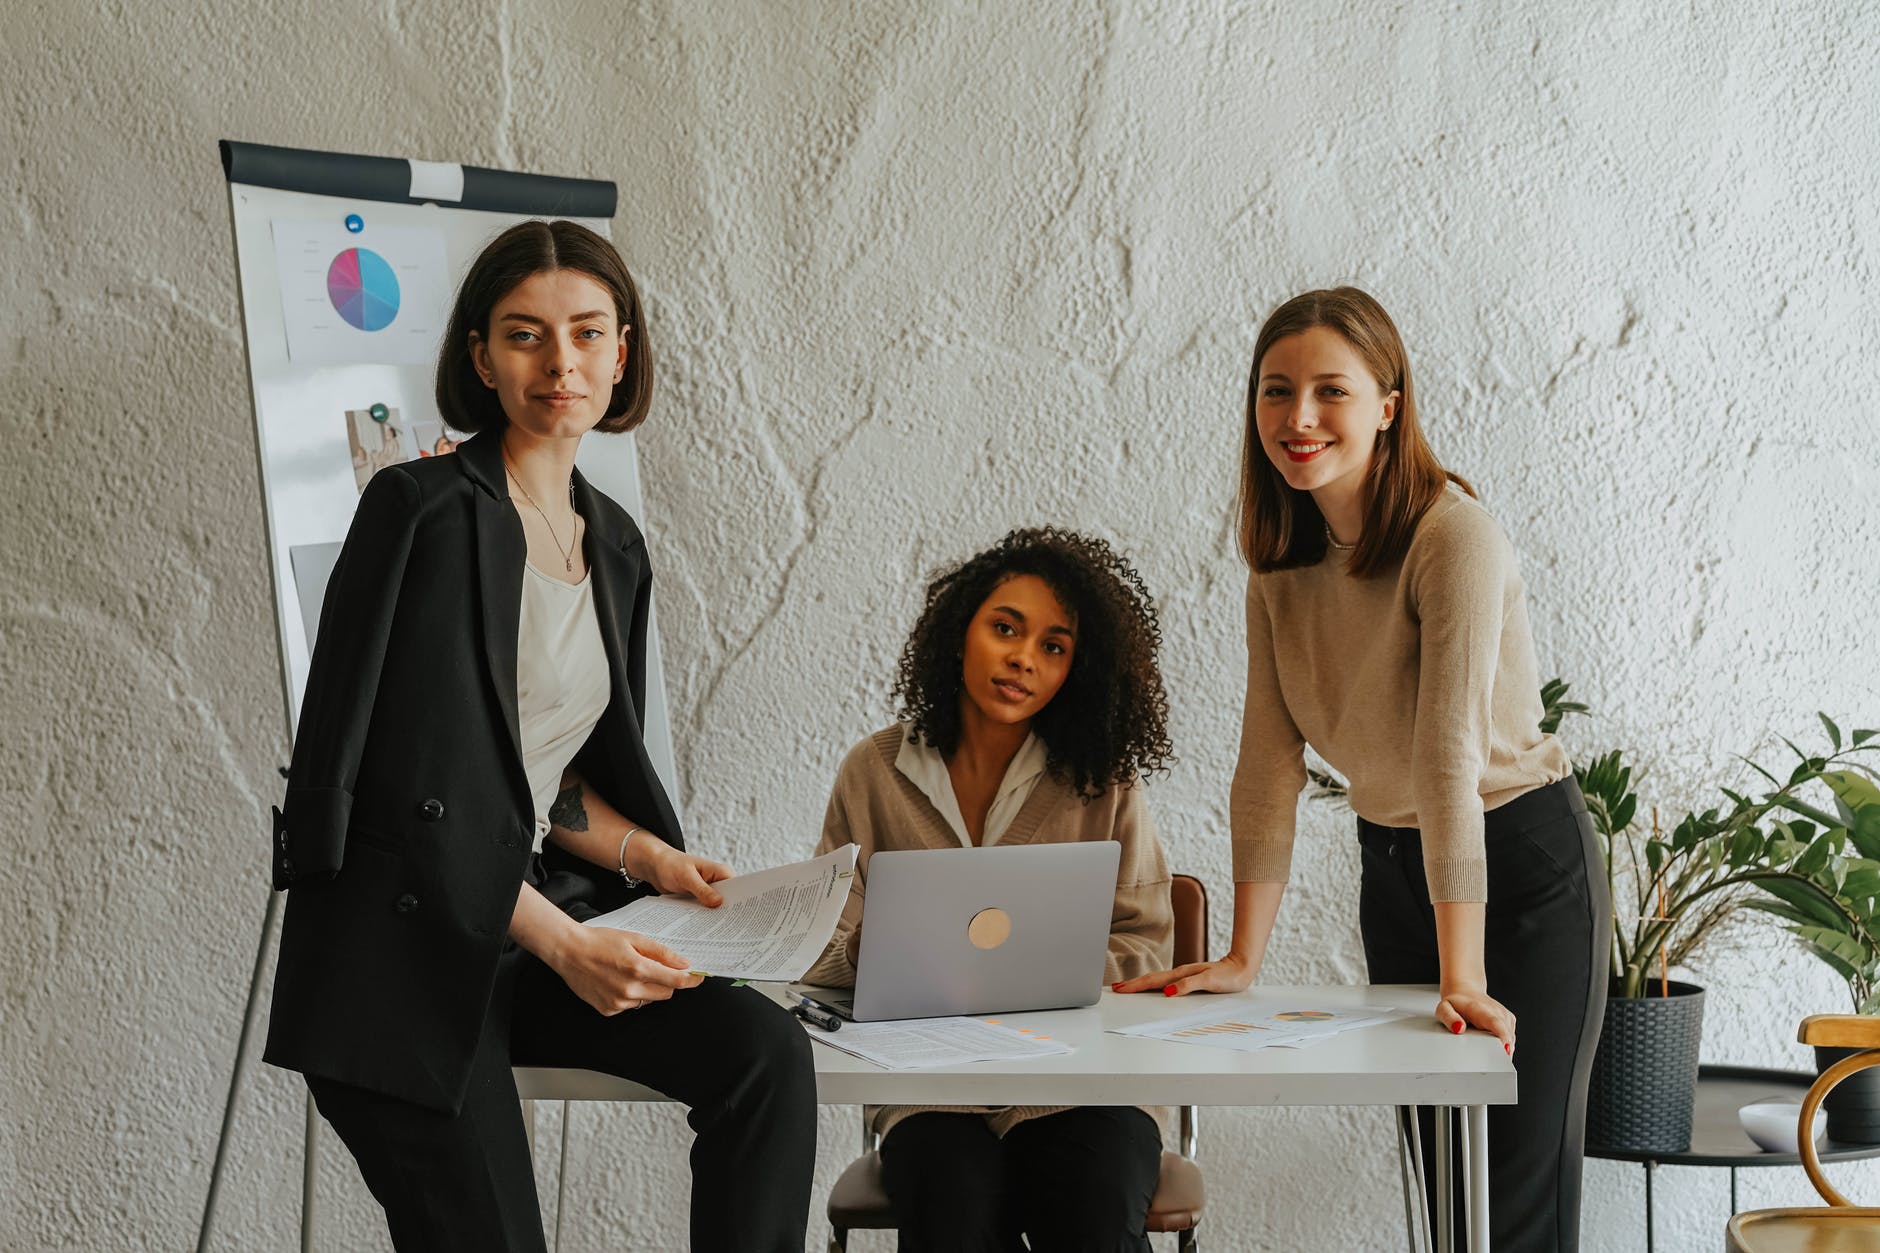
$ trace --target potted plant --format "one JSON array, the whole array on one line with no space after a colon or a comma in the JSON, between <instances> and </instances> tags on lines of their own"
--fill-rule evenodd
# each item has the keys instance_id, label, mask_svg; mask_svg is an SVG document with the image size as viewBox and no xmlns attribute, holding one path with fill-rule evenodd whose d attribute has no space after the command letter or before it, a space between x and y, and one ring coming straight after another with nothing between
<instances>
[{"instance_id":1,"label":"potted plant","mask_svg":"<svg viewBox=\"0 0 1880 1253\"><path fill-rule=\"evenodd\" d=\"M1575 768L1595 827L1605 846L1614 910L1611 989L1588 1101L1588 1144L1637 1151L1678 1151L1687 1147L1701 1036L1702 989L1668 977L1671 967L1689 968L1698 949L1731 915L1751 907L1783 917L1814 950L1849 970L1865 970L1869 994L1876 969L1871 895L1863 907L1843 898L1851 874L1854 892L1880 887L1880 861L1858 864L1844 855L1847 826L1806 799L1821 784L1835 785L1869 736L1843 750L1838 729L1823 715L1833 745L1827 756L1812 756L1789 744L1797 759L1786 780L1745 759L1772 787L1754 796L1721 788L1728 804L1686 814L1667 834L1654 818L1649 832L1640 831L1631 770L1616 750Z\"/></svg>"},{"instance_id":2,"label":"potted plant","mask_svg":"<svg viewBox=\"0 0 1880 1253\"><path fill-rule=\"evenodd\" d=\"M1830 769L1858 752L1880 748L1873 730L1855 730L1844 753L1839 729L1824 717L1834 756L1806 760L1832 795L1835 812L1831 814L1803 802L1788 806L1794 817L1780 826L1783 836L1808 848L1795 867L1810 880L1806 890L1784 880L1758 884L1765 898L1751 902L1751 907L1779 918L1805 949L1823 961L1846 983L1854 1012L1880 1015L1880 844L1880 792L1869 766L1848 762L1840 769ZM1828 1133L1832 1139L1854 1143L1880 1143L1880 1069L1857 1073L1837 1086L1827 1097ZM1818 1069L1825 1069L1853 1050L1815 1048Z\"/></svg>"}]
</instances>

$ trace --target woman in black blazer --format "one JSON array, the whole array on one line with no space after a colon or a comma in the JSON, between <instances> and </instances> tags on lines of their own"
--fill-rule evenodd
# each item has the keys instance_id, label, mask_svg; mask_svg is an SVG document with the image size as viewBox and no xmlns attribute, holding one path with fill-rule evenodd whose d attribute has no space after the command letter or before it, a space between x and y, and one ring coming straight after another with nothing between
<instances>
[{"instance_id":1,"label":"woman in black blazer","mask_svg":"<svg viewBox=\"0 0 1880 1253\"><path fill-rule=\"evenodd\" d=\"M577 924L641 891L687 892L711 906L728 868L685 852L677 821L642 739L650 575L644 542L632 518L573 469L577 446L588 430L630 431L647 413L652 373L636 288L612 246L576 223L529 221L504 232L477 259L458 294L438 369L437 402L451 425L479 433L453 454L385 468L368 483L329 584L299 721L284 811L275 813L274 886L289 889L266 1060L304 1073L319 1108L353 1152L401 1250L543 1250L543 1234L511 1064L595 1068L653 1086L691 1107L694 1249L801 1250L814 1155L815 1095L807 1038L785 1011L753 990L689 973L684 957L634 934ZM528 603L574 606L557 634Z\"/></svg>"}]
</instances>

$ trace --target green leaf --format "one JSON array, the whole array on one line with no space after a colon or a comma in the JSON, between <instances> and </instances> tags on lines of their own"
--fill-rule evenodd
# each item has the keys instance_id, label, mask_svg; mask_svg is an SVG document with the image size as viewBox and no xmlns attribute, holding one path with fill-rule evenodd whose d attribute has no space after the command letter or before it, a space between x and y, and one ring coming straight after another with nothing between
<instances>
[{"instance_id":1,"label":"green leaf","mask_svg":"<svg viewBox=\"0 0 1880 1253\"><path fill-rule=\"evenodd\" d=\"M1837 926L1845 922L1839 912L1827 901L1819 890L1794 880L1771 877L1754 880L1757 888L1809 917L1818 925Z\"/></svg>"},{"instance_id":2,"label":"green leaf","mask_svg":"<svg viewBox=\"0 0 1880 1253\"><path fill-rule=\"evenodd\" d=\"M1858 868L1848 868L1844 879L1839 889L1840 894L1853 901L1870 901L1880 894L1880 868L1868 869L1870 862L1857 863Z\"/></svg>"},{"instance_id":3,"label":"green leaf","mask_svg":"<svg viewBox=\"0 0 1880 1253\"><path fill-rule=\"evenodd\" d=\"M1635 814L1637 803L1637 796L1628 794L1623 797L1615 807L1611 816L1613 830L1622 831L1628 828L1632 822Z\"/></svg>"},{"instance_id":4,"label":"green leaf","mask_svg":"<svg viewBox=\"0 0 1880 1253\"><path fill-rule=\"evenodd\" d=\"M1656 876L1665 862L1668 850L1667 846L1663 841L1654 839L1647 842L1646 849L1648 868L1652 875Z\"/></svg>"},{"instance_id":5,"label":"green leaf","mask_svg":"<svg viewBox=\"0 0 1880 1253\"><path fill-rule=\"evenodd\" d=\"M1841 732L1834 722L1823 712L1818 711L1817 716L1828 732L1831 744L1835 752L1840 752L1842 739Z\"/></svg>"},{"instance_id":6,"label":"green leaf","mask_svg":"<svg viewBox=\"0 0 1880 1253\"><path fill-rule=\"evenodd\" d=\"M1737 754L1737 759L1753 769L1770 783L1778 787L1782 786L1781 781L1758 763L1747 757Z\"/></svg>"},{"instance_id":7,"label":"green leaf","mask_svg":"<svg viewBox=\"0 0 1880 1253\"><path fill-rule=\"evenodd\" d=\"M1745 908L1781 918L1789 922L1804 925L1808 925L1816 921L1798 909L1780 902L1763 900L1751 900L1745 903Z\"/></svg>"},{"instance_id":8,"label":"green leaf","mask_svg":"<svg viewBox=\"0 0 1880 1253\"><path fill-rule=\"evenodd\" d=\"M1816 947L1824 952L1833 954L1857 970L1870 964L1875 957L1869 948L1854 938L1840 931L1817 926L1803 926L1795 929L1795 933L1807 943Z\"/></svg>"},{"instance_id":9,"label":"green leaf","mask_svg":"<svg viewBox=\"0 0 1880 1253\"><path fill-rule=\"evenodd\" d=\"M1738 832L1730 844L1728 859L1732 865L1740 867L1752 864L1762 847L1762 838L1760 833L1754 826Z\"/></svg>"},{"instance_id":10,"label":"green leaf","mask_svg":"<svg viewBox=\"0 0 1880 1253\"><path fill-rule=\"evenodd\" d=\"M1852 732L1851 744L1855 747L1859 747L1880 734L1880 732L1872 729L1857 729Z\"/></svg>"},{"instance_id":11,"label":"green leaf","mask_svg":"<svg viewBox=\"0 0 1880 1253\"><path fill-rule=\"evenodd\" d=\"M1803 939L1803 946L1814 955L1822 960L1844 979L1851 981L1860 977L1861 972L1858 963L1849 962L1839 954ZM1794 927L1793 932L1799 935L1803 929Z\"/></svg>"},{"instance_id":12,"label":"green leaf","mask_svg":"<svg viewBox=\"0 0 1880 1253\"><path fill-rule=\"evenodd\" d=\"M1815 841L1794 863L1790 868L1793 873L1805 877L1812 877L1827 865L1832 852L1832 844L1828 841Z\"/></svg>"},{"instance_id":13,"label":"green leaf","mask_svg":"<svg viewBox=\"0 0 1880 1253\"><path fill-rule=\"evenodd\" d=\"M1822 773L1821 777L1838 798L1852 809L1857 811L1867 806L1880 806L1880 785L1857 770L1843 770Z\"/></svg>"}]
</instances>

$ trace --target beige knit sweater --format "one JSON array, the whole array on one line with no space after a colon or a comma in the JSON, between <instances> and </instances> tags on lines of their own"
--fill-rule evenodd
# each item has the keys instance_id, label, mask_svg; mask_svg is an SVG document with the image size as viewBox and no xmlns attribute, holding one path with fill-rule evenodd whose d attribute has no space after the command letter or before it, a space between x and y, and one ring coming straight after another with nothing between
<instances>
[{"instance_id":1,"label":"beige knit sweater","mask_svg":"<svg viewBox=\"0 0 1880 1253\"><path fill-rule=\"evenodd\" d=\"M1489 513L1453 485L1425 514L1398 569L1363 580L1346 573L1346 554L1333 550L1317 565L1252 575L1247 598L1248 679L1239 759L1230 796L1235 881L1285 881L1289 876L1298 795L1306 780L1302 749L1307 743L1349 781L1351 808L1373 824L1419 828L1432 901L1486 901L1484 813L1570 773L1572 764L1556 740L1540 731L1539 681L1521 580L1513 549Z\"/></svg>"},{"instance_id":2,"label":"beige knit sweater","mask_svg":"<svg viewBox=\"0 0 1880 1253\"><path fill-rule=\"evenodd\" d=\"M1155 829L1138 787L1111 788L1086 803L1056 774L1043 774L1000 840L1000 846L1115 839L1121 846L1104 981L1112 982L1169 966L1172 959L1172 916L1169 894L1169 873ZM959 848L958 838L928 798L894 766L904 730L895 724L856 744L841 765L828 805L818 855L850 843L858 845L857 865L849 899L832 941L802 982L832 986L853 986L856 971L847 956L847 938L861 921L868 861L875 851ZM1001 1135L1023 1120L1055 1112L1067 1107L1023 1106L999 1107L891 1106L868 1111L874 1128L883 1135L899 1119L930 1109L985 1113L994 1132Z\"/></svg>"}]
</instances>

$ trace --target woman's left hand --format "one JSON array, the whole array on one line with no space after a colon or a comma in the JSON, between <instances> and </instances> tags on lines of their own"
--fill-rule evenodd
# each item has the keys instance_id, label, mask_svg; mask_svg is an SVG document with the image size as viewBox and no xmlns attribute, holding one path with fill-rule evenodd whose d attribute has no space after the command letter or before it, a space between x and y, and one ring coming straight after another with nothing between
<instances>
[{"instance_id":1,"label":"woman's left hand","mask_svg":"<svg viewBox=\"0 0 1880 1253\"><path fill-rule=\"evenodd\" d=\"M1514 1049L1516 1020L1512 1012L1485 992L1457 991L1444 994L1436 1007L1435 1018L1445 1029L1458 1034L1470 1026L1496 1035L1511 1057Z\"/></svg>"},{"instance_id":2,"label":"woman's left hand","mask_svg":"<svg viewBox=\"0 0 1880 1253\"><path fill-rule=\"evenodd\" d=\"M683 894L691 896L707 907L715 908L722 904L723 897L711 884L733 877L733 870L725 864L674 849L663 844L652 854L647 874L642 877L662 894Z\"/></svg>"}]
</instances>

